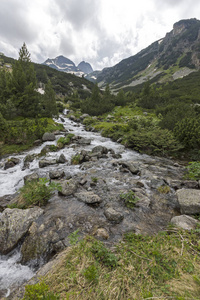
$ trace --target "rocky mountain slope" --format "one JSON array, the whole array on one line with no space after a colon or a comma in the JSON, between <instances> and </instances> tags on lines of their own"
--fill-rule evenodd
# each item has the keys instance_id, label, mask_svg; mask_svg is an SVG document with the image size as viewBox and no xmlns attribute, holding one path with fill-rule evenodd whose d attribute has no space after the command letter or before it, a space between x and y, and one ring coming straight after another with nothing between
<instances>
[{"instance_id":1,"label":"rocky mountain slope","mask_svg":"<svg viewBox=\"0 0 200 300\"><path fill-rule=\"evenodd\" d=\"M46 65L59 71L60 71L73 74L77 76L81 76L93 72L93 70L90 64L84 61L83 61L76 66L73 61L61 55L53 59L48 58L43 64L44 65Z\"/></svg>"},{"instance_id":2,"label":"rocky mountain slope","mask_svg":"<svg viewBox=\"0 0 200 300\"><path fill-rule=\"evenodd\" d=\"M97 76L97 81L100 86L105 86L108 82L114 91L127 86L132 87L143 83L148 80L152 80L160 82L164 82L181 78L195 71L200 69L200 21L196 19L189 19L187 20L182 20L174 24L172 32L167 33L165 37L155 42L135 55L123 60L113 67L103 69Z\"/></svg>"}]
</instances>

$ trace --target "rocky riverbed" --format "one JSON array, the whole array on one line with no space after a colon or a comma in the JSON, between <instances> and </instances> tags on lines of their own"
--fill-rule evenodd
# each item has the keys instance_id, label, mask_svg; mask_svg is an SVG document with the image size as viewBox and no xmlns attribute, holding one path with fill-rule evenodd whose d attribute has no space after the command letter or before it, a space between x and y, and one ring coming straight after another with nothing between
<instances>
[{"instance_id":1,"label":"rocky riverbed","mask_svg":"<svg viewBox=\"0 0 200 300\"><path fill-rule=\"evenodd\" d=\"M45 138L42 144L28 152L0 160L0 177L1 191L0 206L1 210L0 221L0 251L2 262L9 261L9 256L19 248L17 261L19 268L29 267L30 273L19 282L13 282L13 278L9 282L9 275L5 266L5 276L0 271L0 295L9 296L9 290L14 288L30 278L35 270L40 268L57 254L70 245L69 235L78 229L80 237L87 234L92 235L105 242L109 246L121 239L123 234L130 231L143 234L153 234L166 228L171 222L186 229L194 228L197 221L190 216L200 212L200 191L198 182L183 180L185 168L177 162L167 159L142 155L131 150L126 149L121 145L113 142L109 139L101 137L99 133L86 131L82 125L63 116L59 121L63 123L65 130ZM26 209L6 208L7 204L15 202L18 190L24 183L25 179L45 177L60 183L62 189L59 193L55 192L45 207L37 207ZM48 145L56 145L56 141L59 137L67 135L69 132L74 134L70 144L52 153ZM73 155L79 156L79 162L76 166L70 162ZM36 156L45 147L46 151L43 157ZM4 267L0 259L0 270ZM133 198L135 198L135 204L131 206ZM12 293L9 299L15 299Z\"/></svg>"}]
</instances>

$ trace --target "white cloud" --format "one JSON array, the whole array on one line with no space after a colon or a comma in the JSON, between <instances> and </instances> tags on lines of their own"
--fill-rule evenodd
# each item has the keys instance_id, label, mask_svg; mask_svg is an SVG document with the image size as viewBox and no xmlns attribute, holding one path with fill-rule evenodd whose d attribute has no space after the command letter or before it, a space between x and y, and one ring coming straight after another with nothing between
<instances>
[{"instance_id":1,"label":"white cloud","mask_svg":"<svg viewBox=\"0 0 200 300\"><path fill-rule=\"evenodd\" d=\"M90 62L95 69L99 69L116 64L122 59L135 54L153 42L163 37L166 33L172 30L173 24L181 19L194 18L200 19L200 2L196 0L128 0L37 0L0 0L0 52L4 52L5 55L17 58L19 49L25 41L31 54L32 60L36 62L42 62L49 57L53 58L59 55L63 55L74 61L77 64L83 60Z\"/></svg>"}]
</instances>

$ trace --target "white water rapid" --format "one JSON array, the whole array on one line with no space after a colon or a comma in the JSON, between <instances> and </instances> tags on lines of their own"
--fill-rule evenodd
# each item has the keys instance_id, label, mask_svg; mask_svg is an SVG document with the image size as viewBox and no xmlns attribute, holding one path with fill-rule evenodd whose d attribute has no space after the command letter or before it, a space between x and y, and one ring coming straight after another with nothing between
<instances>
[{"instance_id":1,"label":"white water rapid","mask_svg":"<svg viewBox=\"0 0 200 300\"><path fill-rule=\"evenodd\" d=\"M24 183L23 177L36 171L39 175L39 177L45 177L49 170L60 167L58 166L54 166L46 167L45 170L39 168L38 163L38 159L34 159L30 164L29 168L23 168L25 157L29 154L39 153L43 149L45 145L56 144L56 141L52 142L44 142L42 145L28 151L5 158L0 161L0 196L2 196L16 193ZM112 148L116 153L120 153L123 159L132 159L137 160L143 156L131 150L125 150L124 146L111 141L109 138L102 137L99 133L89 132L85 131L83 125L79 125L62 116L63 123L59 118L58 122L62 123L69 132L85 138L91 139L91 144L87 146L83 146L76 149L76 147L70 146L55 153L48 153L46 158L55 158L55 156L59 157L63 153L69 162L71 158L76 152L82 149L89 150L98 145L104 146L108 148ZM20 252L18 248L8 255L0 256L0 299L2 293L5 297L9 296L10 290L14 286L18 286L32 277L35 273L27 266L23 266L19 263L20 257ZM5 162L11 157L15 157L19 159L20 163L13 167L6 170L4 170ZM79 166L70 166L66 164L61 166L68 172L73 175L80 171ZM61 136L57 136L58 139Z\"/></svg>"}]
</instances>

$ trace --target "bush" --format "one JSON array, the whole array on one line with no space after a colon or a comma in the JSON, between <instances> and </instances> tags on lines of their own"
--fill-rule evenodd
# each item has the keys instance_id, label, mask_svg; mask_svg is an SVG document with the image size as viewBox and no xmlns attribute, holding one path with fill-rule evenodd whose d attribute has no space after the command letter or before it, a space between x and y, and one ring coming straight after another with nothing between
<instances>
[{"instance_id":1,"label":"bush","mask_svg":"<svg viewBox=\"0 0 200 300\"><path fill-rule=\"evenodd\" d=\"M191 118L186 118L181 121L177 123L174 129L174 134L178 140L182 142L185 147L185 148L190 149L200 148L200 121L199 119Z\"/></svg>"},{"instance_id":2,"label":"bush","mask_svg":"<svg viewBox=\"0 0 200 300\"><path fill-rule=\"evenodd\" d=\"M144 152L150 155L159 155L166 156L178 154L177 152L183 149L183 147L175 138L173 134L173 133L166 129L157 128L151 129L153 130L144 129L140 131L131 131L126 137L126 146L130 147L137 151Z\"/></svg>"},{"instance_id":3,"label":"bush","mask_svg":"<svg viewBox=\"0 0 200 300\"><path fill-rule=\"evenodd\" d=\"M42 206L46 205L52 194L54 190L60 190L61 188L59 184L53 182L49 183L48 179L44 178L40 178L39 181L34 180L26 183L20 190L20 193L18 203L14 205L18 207L24 209L33 206Z\"/></svg>"},{"instance_id":4,"label":"bush","mask_svg":"<svg viewBox=\"0 0 200 300\"><path fill-rule=\"evenodd\" d=\"M51 292L49 292L49 287L43 282L41 282L34 285L27 285L25 288L25 292L23 300L37 300L41 299L46 300L59 300L60 298L59 296L55 295Z\"/></svg>"},{"instance_id":5,"label":"bush","mask_svg":"<svg viewBox=\"0 0 200 300\"><path fill-rule=\"evenodd\" d=\"M72 156L71 160L71 164L74 165L76 165L80 163L80 154L75 154L77 155Z\"/></svg>"},{"instance_id":6,"label":"bush","mask_svg":"<svg viewBox=\"0 0 200 300\"><path fill-rule=\"evenodd\" d=\"M120 196L121 199L124 200L125 204L127 207L132 209L134 208L136 203L140 200L139 198L135 196L135 193L131 190L126 193L121 193Z\"/></svg>"},{"instance_id":7,"label":"bush","mask_svg":"<svg viewBox=\"0 0 200 300\"><path fill-rule=\"evenodd\" d=\"M186 167L188 171L188 175L187 173L186 177L192 180L200 180L200 162L189 162L189 165Z\"/></svg>"},{"instance_id":8,"label":"bush","mask_svg":"<svg viewBox=\"0 0 200 300\"><path fill-rule=\"evenodd\" d=\"M70 144L71 141L74 136L74 134L69 134L65 137L60 137L57 142L58 147L61 148L62 148L66 145Z\"/></svg>"},{"instance_id":9,"label":"bush","mask_svg":"<svg viewBox=\"0 0 200 300\"><path fill-rule=\"evenodd\" d=\"M94 240L92 244L90 249L93 254L94 255L96 260L101 263L108 267L113 268L117 266L118 259L117 258L113 253L104 246L102 242L95 240Z\"/></svg>"}]
</instances>

